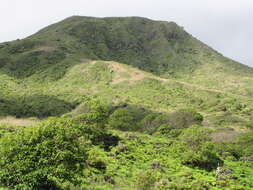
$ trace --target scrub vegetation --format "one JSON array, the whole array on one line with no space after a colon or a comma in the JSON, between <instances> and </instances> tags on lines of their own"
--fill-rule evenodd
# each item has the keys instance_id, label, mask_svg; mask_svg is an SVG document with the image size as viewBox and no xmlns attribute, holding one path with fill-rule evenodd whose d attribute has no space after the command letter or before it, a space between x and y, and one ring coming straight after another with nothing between
<instances>
[{"instance_id":1,"label":"scrub vegetation","mask_svg":"<svg viewBox=\"0 0 253 190\"><path fill-rule=\"evenodd\" d=\"M183 28L172 22L154 21L144 18L135 17L123 18L96 18L75 16L50 26L25 39L0 44L0 189L35 190L53 189L76 190L120 189L125 190L171 190L201 190L206 189L249 190L253 188L253 134L253 105L252 101L253 91L253 69L224 57L186 32Z\"/></svg>"}]
</instances>

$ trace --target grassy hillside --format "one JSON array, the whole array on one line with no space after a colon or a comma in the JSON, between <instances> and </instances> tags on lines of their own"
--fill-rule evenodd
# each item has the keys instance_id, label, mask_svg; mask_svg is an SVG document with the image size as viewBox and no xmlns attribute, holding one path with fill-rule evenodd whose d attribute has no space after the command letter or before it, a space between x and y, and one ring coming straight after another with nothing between
<instances>
[{"instance_id":1,"label":"grassy hillside","mask_svg":"<svg viewBox=\"0 0 253 190\"><path fill-rule=\"evenodd\" d=\"M18 117L35 117L44 118L50 116L59 116L72 110L89 97L97 97L103 101L115 105L125 103L138 106L158 112L168 113L179 109L190 108L194 109L202 113L205 119L205 125L217 128L228 127L237 131L246 131L252 127L252 115L253 105L250 97L230 93L226 91L207 88L183 82L173 79L165 79L124 64L110 61L98 61L82 60L82 62L77 61L72 63L72 67L68 68L62 78L57 80L51 80L45 71L39 74L36 74L24 79L15 79L3 74L2 77L4 82L1 93L1 115L6 116L10 115Z\"/></svg>"},{"instance_id":2,"label":"grassy hillside","mask_svg":"<svg viewBox=\"0 0 253 190\"><path fill-rule=\"evenodd\" d=\"M119 18L102 18L84 17L74 16L50 26L25 39L1 44L0 47L0 69L5 73L16 78L25 78L35 74L47 73L46 79L57 80L63 76L67 68L72 67L71 60L84 58L95 60L114 61L127 64L163 77L164 78L175 78L210 88L214 88L218 90L226 88L229 92L251 96L252 92L251 81L253 69L228 59L193 37L176 24L172 22L154 21L144 18L137 17Z\"/></svg>"},{"instance_id":3,"label":"grassy hillside","mask_svg":"<svg viewBox=\"0 0 253 190\"><path fill-rule=\"evenodd\" d=\"M0 186L19 189L114 189L134 189L138 190L157 189L252 189L252 151L253 105L252 101L253 91L253 69L230 60L188 34L183 28L172 22L154 21L144 18L135 17L123 18L96 18L75 16L50 26L25 39L0 44L0 157ZM216 170L219 165L221 170Z\"/></svg>"},{"instance_id":4,"label":"grassy hillside","mask_svg":"<svg viewBox=\"0 0 253 190\"><path fill-rule=\"evenodd\" d=\"M136 92L140 85L144 90L144 94L133 92L129 93L138 98L134 103L142 101L153 109L166 111L182 106L189 106L191 99L201 99L196 101L204 102L216 93L237 99L243 99L251 96L253 90L251 84L253 73L251 68L229 60L199 41L183 30L183 28L172 22L154 21L144 18L135 17L121 18L95 18L74 16L43 29L34 35L22 40L4 43L0 45L0 60L1 94L1 111L3 115L9 114L19 116L36 116L40 117L52 115L59 115L70 111L80 103L85 95L91 95L103 92L103 97L114 98L107 87L108 83L113 87L127 80L109 83L113 73L100 73L105 72L103 68L91 69L86 77L88 81L82 84L83 73L77 72L80 67L84 67L86 60L114 61L126 64L154 74L162 78L157 83L181 90L178 98L170 92L167 98L163 97L166 93L157 92L158 97L162 94L161 98L156 98L155 93L145 93L149 89L156 85L153 79L151 85L147 85L147 80L135 80L134 83L138 84L136 90L131 90ZM43 108L43 102L50 102L50 105L59 105L57 111L52 107ZM98 73L105 74L100 80L104 83L97 86L96 82ZM86 89L81 93L73 90L68 86ZM36 108L35 113L26 113L31 106ZM127 95L123 91L127 89L123 87L116 93ZM176 101L181 95L182 103ZM91 85L99 91L89 89ZM164 78L170 81L168 86ZM214 104L218 104L218 100L214 100ZM249 104L247 100L241 104ZM142 79L146 77L136 76ZM202 93L208 93L207 97ZM37 106L28 105L33 103ZM111 91L115 91L115 87ZM190 91L198 91L193 93Z\"/></svg>"}]
</instances>

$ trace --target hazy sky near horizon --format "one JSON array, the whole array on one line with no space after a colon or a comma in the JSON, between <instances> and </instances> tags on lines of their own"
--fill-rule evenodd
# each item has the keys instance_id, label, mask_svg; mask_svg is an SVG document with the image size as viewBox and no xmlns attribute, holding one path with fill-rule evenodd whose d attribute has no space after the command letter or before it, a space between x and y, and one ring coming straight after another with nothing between
<instances>
[{"instance_id":1,"label":"hazy sky near horizon","mask_svg":"<svg viewBox=\"0 0 253 190\"><path fill-rule=\"evenodd\" d=\"M173 21L184 27L186 31L190 33L197 38L217 50L224 55L242 63L253 67L253 54L252 50L253 38L253 0L126 0L128 1L118 0L45 0L41 1L29 0L1 0L0 7L0 22L1 26L0 35L0 42L9 41L26 37L36 32L46 26L59 21L67 17L74 15L103 17L112 16L136 16L147 17L156 20L160 20Z\"/></svg>"}]
</instances>

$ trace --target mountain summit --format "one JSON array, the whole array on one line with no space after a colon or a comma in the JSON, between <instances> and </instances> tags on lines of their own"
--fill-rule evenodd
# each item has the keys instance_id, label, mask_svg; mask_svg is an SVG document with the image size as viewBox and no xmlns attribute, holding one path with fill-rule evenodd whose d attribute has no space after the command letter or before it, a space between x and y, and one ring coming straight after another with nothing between
<instances>
[{"instance_id":1,"label":"mountain summit","mask_svg":"<svg viewBox=\"0 0 253 190\"><path fill-rule=\"evenodd\" d=\"M208 85L208 87L219 89L226 87L231 91L235 90L232 84L227 80L224 84L223 78L232 78L241 81L243 77L252 76L253 70L246 66L235 62L223 56L187 33L184 29L173 22L155 21L145 18L138 17L110 18L97 18L91 17L73 16L43 29L37 33L25 39L1 44L0 55L0 67L8 73L16 77L27 77L40 72L51 67L55 67L71 56L77 59L88 59L95 60L114 61L130 65L142 70L167 78L175 77L199 85L205 85L210 81L214 81L215 85ZM196 75L202 79L199 81L194 80ZM250 94L242 90L241 94ZM237 76L241 76L239 80Z\"/></svg>"},{"instance_id":2,"label":"mountain summit","mask_svg":"<svg viewBox=\"0 0 253 190\"><path fill-rule=\"evenodd\" d=\"M253 69L224 57L214 50L190 35L184 29L173 22L157 21L139 17L97 18L91 17L73 16L43 29L31 36L24 39L0 44L0 78L2 82L0 86L0 107L5 114L24 116L35 116L52 115L58 115L71 110L82 101L82 97L86 95L103 94L103 98L135 101L137 94L128 92L129 96L123 98L120 91L133 90L133 84L148 77L163 83L165 81L175 81L171 88L178 88L183 85L184 87L214 93L228 94L233 97L248 98L253 97L253 87L249 84L253 82ZM155 104L156 99L142 95L137 102L145 100L150 107L164 110L173 109L165 106L173 104L166 102L166 98ZM28 113L26 107L35 102L37 106L35 113ZM55 110L54 106L45 108L41 103L50 101L61 109ZM193 92L190 96L198 96L193 98L195 102L203 101L203 93L200 98L198 93ZM179 92L182 97L180 101L185 103L190 100L184 97L189 91ZM112 85L111 92L106 92L102 89L110 90L109 87L96 85L100 83ZM148 89L148 83L143 84L137 83L141 88ZM122 68L122 63L135 68ZM122 87L114 92L116 83ZM133 74L133 70L141 75ZM130 83L123 89L126 82ZM175 108L177 101L173 101ZM45 113L39 110L45 109ZM149 83L153 87L154 83ZM95 66L91 64L96 62Z\"/></svg>"},{"instance_id":3,"label":"mountain summit","mask_svg":"<svg viewBox=\"0 0 253 190\"><path fill-rule=\"evenodd\" d=\"M102 18L82 17L74 16L76 17L71 17L61 22L44 29L31 38L43 41L47 39L46 43L52 44L54 46L64 46L68 52L75 53L91 59L106 60L111 60L131 65L150 72L157 74L180 72L184 70L192 69L201 63L201 57L206 56L212 57L217 56L217 53L212 50L207 46L197 40L183 30L184 29L173 22L154 21L149 19L137 17L115 18Z\"/></svg>"},{"instance_id":4,"label":"mountain summit","mask_svg":"<svg viewBox=\"0 0 253 190\"><path fill-rule=\"evenodd\" d=\"M252 153L253 149L252 134L253 118L253 72L251 68L224 57L214 50L190 35L183 28L172 22L155 21L138 17L116 18L96 18L74 16L50 26L27 38L0 44L0 190L15 189L19 190L30 189L35 190L52 189L56 190L83 189L102 189L106 190L119 189L125 190L186 189L190 190L245 189L253 189Z\"/></svg>"}]
</instances>

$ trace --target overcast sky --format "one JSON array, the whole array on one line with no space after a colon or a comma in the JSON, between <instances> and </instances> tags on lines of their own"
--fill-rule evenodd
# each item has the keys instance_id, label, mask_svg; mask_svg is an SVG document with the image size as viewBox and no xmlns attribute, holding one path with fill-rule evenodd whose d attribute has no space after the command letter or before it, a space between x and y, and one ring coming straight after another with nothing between
<instances>
[{"instance_id":1,"label":"overcast sky","mask_svg":"<svg viewBox=\"0 0 253 190\"><path fill-rule=\"evenodd\" d=\"M184 27L191 34L220 52L224 55L242 63L253 66L253 54L252 50L253 38L253 0L40 0L1 0L0 5L0 42L8 41L26 37L36 32L40 29L48 25L59 21L67 17L75 15L103 17L112 16L139 16L146 17L157 20L173 21Z\"/></svg>"}]
</instances>

